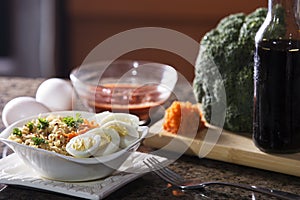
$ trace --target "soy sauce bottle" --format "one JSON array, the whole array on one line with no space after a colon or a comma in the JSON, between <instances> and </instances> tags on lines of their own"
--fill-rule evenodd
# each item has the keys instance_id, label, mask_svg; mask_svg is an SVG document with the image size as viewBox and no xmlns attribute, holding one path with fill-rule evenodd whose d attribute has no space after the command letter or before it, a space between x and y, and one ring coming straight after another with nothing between
<instances>
[{"instance_id":1,"label":"soy sauce bottle","mask_svg":"<svg viewBox=\"0 0 300 200\"><path fill-rule=\"evenodd\" d=\"M300 151L300 35L299 30L300 20L300 0L268 0L268 14L263 24L257 33L255 39L254 74L254 112L253 135L253 140L256 146L261 150L265 152L276 153L291 153Z\"/></svg>"}]
</instances>

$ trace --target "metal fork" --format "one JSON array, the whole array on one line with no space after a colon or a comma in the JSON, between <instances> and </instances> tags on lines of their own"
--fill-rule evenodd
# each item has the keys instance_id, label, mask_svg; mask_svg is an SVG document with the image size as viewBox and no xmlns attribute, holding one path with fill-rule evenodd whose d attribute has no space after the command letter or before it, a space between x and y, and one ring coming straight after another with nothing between
<instances>
[{"instance_id":1,"label":"metal fork","mask_svg":"<svg viewBox=\"0 0 300 200\"><path fill-rule=\"evenodd\" d=\"M265 188L255 186L236 183L223 182L213 181L207 182L203 182L200 180L195 180L193 179L189 180L185 179L175 172L166 167L163 166L156 158L152 157L145 159L143 162L147 165L150 170L170 184L174 187L184 190L204 189L206 187L212 185L220 185L229 186L237 188L243 189L268 195L282 199L291 200L295 200L299 199L300 200L300 195L295 194L287 192Z\"/></svg>"}]
</instances>

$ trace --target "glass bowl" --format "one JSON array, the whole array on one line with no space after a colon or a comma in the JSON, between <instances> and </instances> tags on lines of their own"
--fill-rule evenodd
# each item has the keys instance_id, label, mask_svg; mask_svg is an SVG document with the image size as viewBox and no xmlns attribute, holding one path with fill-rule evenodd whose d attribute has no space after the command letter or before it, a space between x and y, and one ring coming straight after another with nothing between
<instances>
[{"instance_id":1,"label":"glass bowl","mask_svg":"<svg viewBox=\"0 0 300 200\"><path fill-rule=\"evenodd\" d=\"M170 97L178 78L176 70L172 67L165 64L142 61L119 60L113 62L105 61L82 65L71 72L70 78L77 94L81 102L88 111L97 113L105 111L130 113L138 116L143 124L149 123L149 111L158 107L163 104Z\"/></svg>"}]
</instances>

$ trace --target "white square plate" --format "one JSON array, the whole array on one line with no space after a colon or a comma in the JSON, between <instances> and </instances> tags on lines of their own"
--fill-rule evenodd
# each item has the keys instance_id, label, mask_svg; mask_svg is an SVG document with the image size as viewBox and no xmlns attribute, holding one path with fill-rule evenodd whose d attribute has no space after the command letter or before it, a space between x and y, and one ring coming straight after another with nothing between
<instances>
[{"instance_id":1,"label":"white square plate","mask_svg":"<svg viewBox=\"0 0 300 200\"><path fill-rule=\"evenodd\" d=\"M93 181L81 182L63 182L46 179L39 177L35 171L28 167L18 158L17 154L14 153L0 160L0 183L6 184L19 185L31 187L46 190L65 194L78 197L90 199L101 199L107 196L121 187L134 180L140 177L148 171L148 168L144 165L143 160L148 157L153 155L137 152L133 152L128 158L119 169L116 173L106 178ZM167 162L166 158L156 156L157 159L162 162Z\"/></svg>"}]
</instances>

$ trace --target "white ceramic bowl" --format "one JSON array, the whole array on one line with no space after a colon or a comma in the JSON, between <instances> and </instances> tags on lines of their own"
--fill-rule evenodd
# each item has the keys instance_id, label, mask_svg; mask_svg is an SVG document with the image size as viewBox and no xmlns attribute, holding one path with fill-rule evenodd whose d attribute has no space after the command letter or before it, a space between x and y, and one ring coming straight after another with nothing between
<instances>
[{"instance_id":1,"label":"white ceramic bowl","mask_svg":"<svg viewBox=\"0 0 300 200\"><path fill-rule=\"evenodd\" d=\"M21 120L7 127L0 135L0 141L8 145L20 158L25 164L33 169L41 176L50 179L65 181L87 181L102 178L108 176L121 166L131 153L137 149L140 144L142 139L145 138L148 132L148 127L144 126L140 126L139 129L140 138L131 145L115 153L106 156L91 158L76 158L37 148L32 147L12 141L7 139L15 127L21 127L29 121L38 117L39 116L32 116L32 117ZM77 112L84 118L91 119L95 118L95 113L84 112L80 111L63 111L59 112L52 112L51 114L63 116L75 116ZM50 113L40 114L41 117L50 115Z\"/></svg>"}]
</instances>

